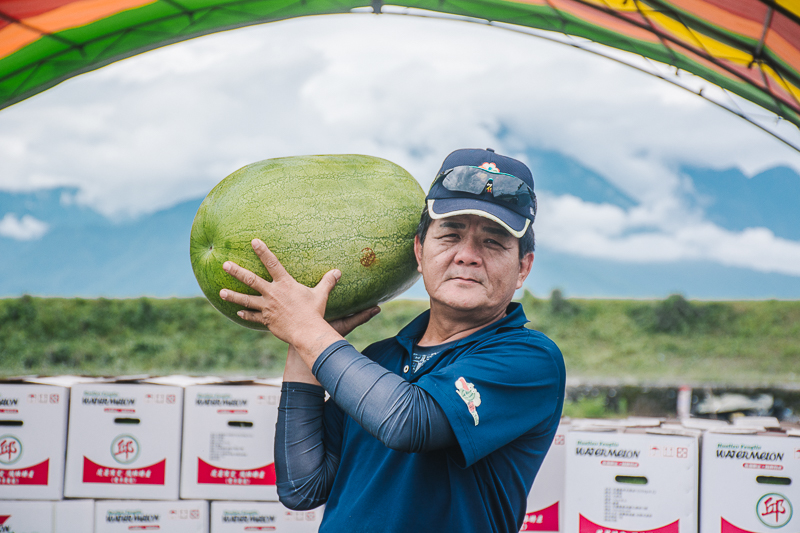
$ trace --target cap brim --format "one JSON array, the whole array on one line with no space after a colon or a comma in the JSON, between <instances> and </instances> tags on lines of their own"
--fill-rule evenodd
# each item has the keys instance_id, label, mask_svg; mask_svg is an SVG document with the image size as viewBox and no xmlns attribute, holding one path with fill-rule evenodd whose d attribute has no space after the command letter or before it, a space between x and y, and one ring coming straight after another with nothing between
<instances>
[{"instance_id":1,"label":"cap brim","mask_svg":"<svg viewBox=\"0 0 800 533\"><path fill-rule=\"evenodd\" d=\"M526 232L531 221L515 212L493 203L470 198L443 198L439 199L427 199L428 212L432 219L438 219L461 215L477 215L492 220L500 225L516 238L521 238Z\"/></svg>"}]
</instances>

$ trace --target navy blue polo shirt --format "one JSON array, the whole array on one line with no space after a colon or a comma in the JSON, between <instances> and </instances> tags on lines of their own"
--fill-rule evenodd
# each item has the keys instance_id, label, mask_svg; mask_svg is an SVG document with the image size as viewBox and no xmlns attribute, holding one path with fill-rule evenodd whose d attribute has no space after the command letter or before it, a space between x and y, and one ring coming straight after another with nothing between
<instances>
[{"instance_id":1,"label":"navy blue polo shirt","mask_svg":"<svg viewBox=\"0 0 800 533\"><path fill-rule=\"evenodd\" d=\"M324 423L326 448L340 453L340 462L325 510L320 532L373 532L456 531L460 533L518 532L525 514L527 494L556 432L564 400L565 369L561 352L544 334L523 327L528 322L520 304L512 303L507 316L440 351L414 374L412 364L412 348L428 327L429 310L419 316L395 337L373 344L361 353L430 393L445 412L459 443L456 447L431 452L407 453L388 449L331 402L326 402Z\"/></svg>"}]
</instances>

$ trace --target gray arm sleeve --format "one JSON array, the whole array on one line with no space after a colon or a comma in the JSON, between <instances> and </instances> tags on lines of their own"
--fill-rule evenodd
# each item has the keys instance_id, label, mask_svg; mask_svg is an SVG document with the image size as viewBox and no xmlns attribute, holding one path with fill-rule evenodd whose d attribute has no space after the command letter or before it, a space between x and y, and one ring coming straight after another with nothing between
<instances>
[{"instance_id":1,"label":"gray arm sleeve","mask_svg":"<svg viewBox=\"0 0 800 533\"><path fill-rule=\"evenodd\" d=\"M312 371L317 379L329 393L334 402L366 430L391 449L406 452L422 452L454 446L457 441L444 411L426 391L384 368L360 353L346 341L341 340L326 348L314 364Z\"/></svg>"},{"instance_id":2,"label":"gray arm sleeve","mask_svg":"<svg viewBox=\"0 0 800 533\"><path fill-rule=\"evenodd\" d=\"M421 452L449 447L458 443L443 410L428 393L370 360L345 341L338 341L327 348L314 365L313 372L340 409L331 409L326 413L323 388L303 383L283 383L275 440L276 485L280 501L288 508L298 510L312 509L326 502L339 465L342 435L341 411L347 413L365 429L391 449L407 452Z\"/></svg>"},{"instance_id":3,"label":"gray arm sleeve","mask_svg":"<svg viewBox=\"0 0 800 533\"><path fill-rule=\"evenodd\" d=\"M312 509L326 502L339 464L339 455L334 445L326 447L324 441L324 391L321 387L303 383L285 383L282 386L275 437L275 449L276 483L279 499L286 507L296 510L305 510Z\"/></svg>"}]
</instances>

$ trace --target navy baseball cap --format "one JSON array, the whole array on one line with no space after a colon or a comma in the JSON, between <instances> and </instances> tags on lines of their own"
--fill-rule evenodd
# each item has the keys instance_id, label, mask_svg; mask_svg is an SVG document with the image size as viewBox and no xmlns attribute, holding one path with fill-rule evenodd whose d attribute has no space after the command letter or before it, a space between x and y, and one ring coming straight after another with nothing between
<instances>
[{"instance_id":1,"label":"navy baseball cap","mask_svg":"<svg viewBox=\"0 0 800 533\"><path fill-rule=\"evenodd\" d=\"M466 214L475 214L495 221L519 239L534 221L536 212L536 200L532 173L525 164L515 159L495 153L492 148L482 149L460 149L454 151L446 157L426 198L428 212L432 219L437 219Z\"/></svg>"}]
</instances>

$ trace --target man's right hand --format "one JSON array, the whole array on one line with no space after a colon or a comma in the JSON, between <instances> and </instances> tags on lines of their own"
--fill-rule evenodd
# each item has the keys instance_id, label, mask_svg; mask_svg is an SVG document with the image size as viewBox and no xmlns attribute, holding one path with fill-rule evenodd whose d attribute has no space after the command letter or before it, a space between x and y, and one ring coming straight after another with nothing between
<instances>
[{"instance_id":1,"label":"man's right hand","mask_svg":"<svg viewBox=\"0 0 800 533\"><path fill-rule=\"evenodd\" d=\"M344 337L351 332L357 327L367 322L381 311L380 307L376 306L352 315L335 320L330 322L330 324L338 333Z\"/></svg>"}]
</instances>

